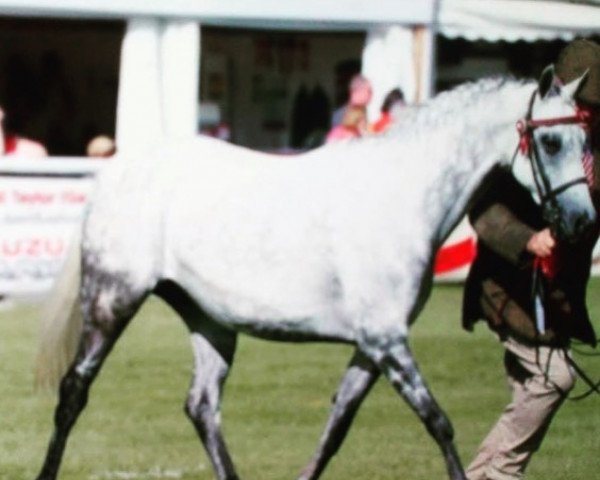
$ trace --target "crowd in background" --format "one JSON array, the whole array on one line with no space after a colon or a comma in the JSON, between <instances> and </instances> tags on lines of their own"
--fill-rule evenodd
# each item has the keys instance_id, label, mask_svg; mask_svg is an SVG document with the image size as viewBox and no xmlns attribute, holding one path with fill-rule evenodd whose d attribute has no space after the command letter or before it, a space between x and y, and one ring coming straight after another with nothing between
<instances>
[{"instance_id":1,"label":"crowd in background","mask_svg":"<svg viewBox=\"0 0 600 480\"><path fill-rule=\"evenodd\" d=\"M11 88L14 82L8 81L7 92L12 92L11 111L8 116L0 106L0 154L4 156L17 156L37 158L55 154L62 155L69 150L63 129L52 126L61 122L53 117L65 114L74 107L67 83L63 82L64 78L62 64L55 55L44 56L43 83L32 84L25 68L15 59L13 63L15 71L9 78L16 78L24 88ZM369 123L367 117L367 107L372 98L372 88L370 80L360 74L355 74L348 83L347 101L331 113L330 104L323 89L317 86L312 92L301 88L295 98L292 110L292 128L290 134L290 145L297 149L303 150L317 147L325 143L377 133L384 132L393 120L392 110L405 105L404 96L400 88L395 88L387 94L380 108L381 115L374 123ZM33 117L26 114L39 110L37 103L48 103L37 99L50 97L55 104L51 110L55 113L48 118L47 127L47 145L42 141L22 135L20 131L25 128L27 119ZM85 151L80 154L93 158L110 158L116 151L116 143L110 135L100 134L92 136L86 140ZM223 138L206 130L201 133ZM25 100L28 95L33 98Z\"/></svg>"},{"instance_id":2,"label":"crowd in background","mask_svg":"<svg viewBox=\"0 0 600 480\"><path fill-rule=\"evenodd\" d=\"M333 112L332 118L332 127L327 134L326 143L351 138L357 138L365 135L384 132L393 121L393 111L398 109L405 105L404 95L400 88L394 88L386 95L380 108L380 116L374 123L369 123L367 115L367 107L372 99L372 89L371 82L361 74L357 74L352 78L348 87L348 102Z\"/></svg>"},{"instance_id":3,"label":"crowd in background","mask_svg":"<svg viewBox=\"0 0 600 480\"><path fill-rule=\"evenodd\" d=\"M104 141L104 149L99 150L97 140L94 147L90 149L90 145L96 137L112 139L113 131L104 133L97 123L94 112L84 108L79 94L73 83L67 66L58 52L49 48L36 57L29 57L21 53L14 53L5 58L2 64L4 78L0 95L0 153L4 156L13 156L38 158L49 156L106 156L111 150Z\"/></svg>"}]
</instances>

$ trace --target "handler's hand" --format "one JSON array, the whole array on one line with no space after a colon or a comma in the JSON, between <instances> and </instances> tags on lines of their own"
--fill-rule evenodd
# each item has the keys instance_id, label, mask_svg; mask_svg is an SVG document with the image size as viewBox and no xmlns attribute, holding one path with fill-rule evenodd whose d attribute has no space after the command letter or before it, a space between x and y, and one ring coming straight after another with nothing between
<instances>
[{"instance_id":1,"label":"handler's hand","mask_svg":"<svg viewBox=\"0 0 600 480\"><path fill-rule=\"evenodd\" d=\"M542 230L533 234L527 243L526 247L527 251L538 257L544 258L550 256L556 244L556 242L551 233L549 227Z\"/></svg>"}]
</instances>

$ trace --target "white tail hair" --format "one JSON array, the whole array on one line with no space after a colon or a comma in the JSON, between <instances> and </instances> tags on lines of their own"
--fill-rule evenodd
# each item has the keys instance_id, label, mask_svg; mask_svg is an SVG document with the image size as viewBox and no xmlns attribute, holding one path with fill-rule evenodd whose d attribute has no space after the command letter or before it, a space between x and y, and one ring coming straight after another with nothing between
<instances>
[{"instance_id":1,"label":"white tail hair","mask_svg":"<svg viewBox=\"0 0 600 480\"><path fill-rule=\"evenodd\" d=\"M56 390L62 377L66 372L74 359L82 329L82 317L79 305L79 292L81 268L81 248L80 244L81 232L79 228L74 234L68 250L64 266L51 291L45 304L41 310L41 336L35 363L34 384L37 390Z\"/></svg>"}]
</instances>

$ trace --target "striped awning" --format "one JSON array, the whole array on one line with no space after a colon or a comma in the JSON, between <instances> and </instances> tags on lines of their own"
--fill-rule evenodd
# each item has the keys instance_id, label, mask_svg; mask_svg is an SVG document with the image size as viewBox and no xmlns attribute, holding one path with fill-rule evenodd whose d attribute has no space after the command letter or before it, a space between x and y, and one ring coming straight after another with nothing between
<instances>
[{"instance_id":1,"label":"striped awning","mask_svg":"<svg viewBox=\"0 0 600 480\"><path fill-rule=\"evenodd\" d=\"M569 40L579 36L586 37L600 34L600 1L596 0L563 1L553 0L440 0L439 33L450 38L460 37L470 40L503 41L515 42L521 40L530 41L560 39Z\"/></svg>"}]
</instances>

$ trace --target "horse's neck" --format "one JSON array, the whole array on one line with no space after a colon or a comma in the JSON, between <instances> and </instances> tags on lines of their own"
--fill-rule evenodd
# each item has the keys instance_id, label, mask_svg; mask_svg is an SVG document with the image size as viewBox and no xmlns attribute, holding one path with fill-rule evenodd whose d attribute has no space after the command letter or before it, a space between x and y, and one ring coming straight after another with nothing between
<instances>
[{"instance_id":1,"label":"horse's neck","mask_svg":"<svg viewBox=\"0 0 600 480\"><path fill-rule=\"evenodd\" d=\"M512 84L496 95L485 98L465 111L459 124L454 126L449 130L454 138L450 139L451 144L458 145L453 155L449 155L440 171L439 185L443 185L445 199L441 202L442 208L439 214L441 219L440 226L435 235L436 241L441 244L464 215L474 194L492 168L498 165L509 165L518 142L518 136L515 125L517 120L524 116L532 92L534 88L533 84Z\"/></svg>"}]
</instances>

